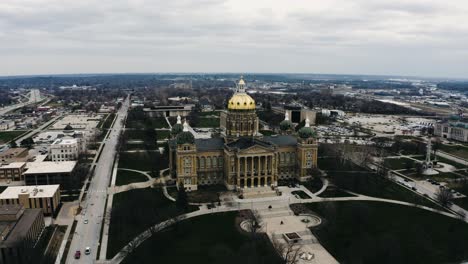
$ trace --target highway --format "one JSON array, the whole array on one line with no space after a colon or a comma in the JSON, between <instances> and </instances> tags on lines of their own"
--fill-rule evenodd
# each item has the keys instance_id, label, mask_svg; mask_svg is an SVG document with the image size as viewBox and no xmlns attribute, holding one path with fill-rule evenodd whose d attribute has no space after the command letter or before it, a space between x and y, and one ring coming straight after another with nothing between
<instances>
[{"instance_id":1,"label":"highway","mask_svg":"<svg viewBox=\"0 0 468 264\"><path fill-rule=\"evenodd\" d=\"M113 164L116 154L116 147L118 140L118 136L123 127L122 122L127 114L129 105L128 97L117 114L116 120L107 139L105 141L105 145L102 150L101 155L96 165L94 175L92 178L85 200L81 205L83 209L81 215L76 216L77 224L76 230L69 250L66 263L94 263L96 259L97 251L105 208L105 203L107 196L107 190L111 177ZM77 250L81 250L81 259L75 259L74 255ZM90 255L85 254L85 247L90 247L91 251ZM87 219L87 224L84 223Z\"/></svg>"},{"instance_id":2,"label":"highway","mask_svg":"<svg viewBox=\"0 0 468 264\"><path fill-rule=\"evenodd\" d=\"M37 89L32 89L29 94L29 101L8 106L5 107L0 109L0 115L3 115L18 108L31 104L38 102L42 99L41 96L40 91Z\"/></svg>"}]
</instances>

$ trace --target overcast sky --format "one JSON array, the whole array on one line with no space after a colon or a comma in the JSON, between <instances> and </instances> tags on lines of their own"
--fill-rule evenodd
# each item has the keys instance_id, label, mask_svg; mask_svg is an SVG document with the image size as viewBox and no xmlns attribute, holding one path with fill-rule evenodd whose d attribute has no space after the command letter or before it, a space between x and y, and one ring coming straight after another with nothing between
<instances>
[{"instance_id":1,"label":"overcast sky","mask_svg":"<svg viewBox=\"0 0 468 264\"><path fill-rule=\"evenodd\" d=\"M0 75L74 73L176 72L278 72L407 75L442 77L468 77L468 0L390 0L320 0L163 0L0 0Z\"/></svg>"}]
</instances>

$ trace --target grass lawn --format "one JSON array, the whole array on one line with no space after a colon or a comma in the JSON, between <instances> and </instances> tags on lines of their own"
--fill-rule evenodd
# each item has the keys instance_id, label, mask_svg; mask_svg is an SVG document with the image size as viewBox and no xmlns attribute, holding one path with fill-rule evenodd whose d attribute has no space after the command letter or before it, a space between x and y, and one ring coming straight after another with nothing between
<instances>
[{"instance_id":1,"label":"grass lawn","mask_svg":"<svg viewBox=\"0 0 468 264\"><path fill-rule=\"evenodd\" d=\"M468 197L463 198L453 199L452 202L457 205L461 207L466 210L468 210Z\"/></svg>"},{"instance_id":2,"label":"grass lawn","mask_svg":"<svg viewBox=\"0 0 468 264\"><path fill-rule=\"evenodd\" d=\"M159 140L160 140L164 139L169 138L170 134L170 131L168 130L158 130L156 133L158 141Z\"/></svg>"},{"instance_id":3,"label":"grass lawn","mask_svg":"<svg viewBox=\"0 0 468 264\"><path fill-rule=\"evenodd\" d=\"M193 125L193 127L206 128L216 128L220 126L220 119L218 118L205 118L201 117L199 118L197 123Z\"/></svg>"},{"instance_id":4,"label":"grass lawn","mask_svg":"<svg viewBox=\"0 0 468 264\"><path fill-rule=\"evenodd\" d=\"M4 144L7 143L25 133L29 131L27 130L14 130L12 131L4 131L0 132L0 144Z\"/></svg>"},{"instance_id":5,"label":"grass lawn","mask_svg":"<svg viewBox=\"0 0 468 264\"><path fill-rule=\"evenodd\" d=\"M141 129L150 128L169 128L165 118L163 117L148 117L144 119L135 119L130 117L130 114L126 122L126 127L129 128Z\"/></svg>"},{"instance_id":6,"label":"grass lawn","mask_svg":"<svg viewBox=\"0 0 468 264\"><path fill-rule=\"evenodd\" d=\"M327 173L331 181L339 188L361 194L375 197L398 200L422 205L438 209L443 210L439 205L409 190L390 180L375 174L375 173L363 170L361 171L344 171L337 167L337 171L328 171ZM343 165L346 167L350 165Z\"/></svg>"},{"instance_id":7,"label":"grass lawn","mask_svg":"<svg viewBox=\"0 0 468 264\"><path fill-rule=\"evenodd\" d=\"M340 197L354 197L355 195L349 193L341 189L331 186L329 187L327 187L327 189L319 195L318 196L323 198Z\"/></svg>"},{"instance_id":8,"label":"grass lawn","mask_svg":"<svg viewBox=\"0 0 468 264\"><path fill-rule=\"evenodd\" d=\"M220 263L227 264L250 263L270 263L275 264L280 263L276 254L270 242L266 236L260 236L253 244L253 238L245 233L241 233L237 225L237 220L238 212L227 212L201 216L183 221L177 225L169 228L153 236L142 244L121 263L127 264L165 263L178 264L184 264L188 263L197 264L216 264Z\"/></svg>"},{"instance_id":9,"label":"grass lawn","mask_svg":"<svg viewBox=\"0 0 468 264\"><path fill-rule=\"evenodd\" d=\"M456 162L439 156L437 156L437 161L444 163L449 164L453 166L458 169L465 168L466 166L462 164Z\"/></svg>"},{"instance_id":10,"label":"grass lawn","mask_svg":"<svg viewBox=\"0 0 468 264\"><path fill-rule=\"evenodd\" d=\"M269 130L261 130L259 131L262 135L267 136L275 135L277 134L273 131Z\"/></svg>"},{"instance_id":11,"label":"grass lawn","mask_svg":"<svg viewBox=\"0 0 468 264\"><path fill-rule=\"evenodd\" d=\"M160 189L146 188L144 189L136 189L120 193L114 195L109 232L109 239L107 257L112 258L124 246L136 236L151 226L155 224L184 213L176 207L175 203L169 200L165 197ZM190 211L196 210L196 207L190 207Z\"/></svg>"},{"instance_id":12,"label":"grass lawn","mask_svg":"<svg viewBox=\"0 0 468 264\"><path fill-rule=\"evenodd\" d=\"M395 170L406 169L406 165L409 163L413 165L411 168L414 167L414 164L416 161L406 158L402 158L404 157L400 158L388 158L384 160L384 163L386 167L392 170Z\"/></svg>"},{"instance_id":13,"label":"grass lawn","mask_svg":"<svg viewBox=\"0 0 468 264\"><path fill-rule=\"evenodd\" d=\"M112 124L114 119L115 119L116 115L115 113L110 113L112 114L109 114L103 124L102 128L105 129L109 129Z\"/></svg>"},{"instance_id":14,"label":"grass lawn","mask_svg":"<svg viewBox=\"0 0 468 264\"><path fill-rule=\"evenodd\" d=\"M333 171L361 171L364 169L348 161L343 162L342 164L338 158L331 157L329 158L318 158L317 162L318 164L318 168L322 170Z\"/></svg>"},{"instance_id":15,"label":"grass lawn","mask_svg":"<svg viewBox=\"0 0 468 264\"><path fill-rule=\"evenodd\" d=\"M312 229L322 245L341 263L457 263L468 258L468 224L458 220L417 208L400 205L377 202L359 201L312 203L307 206L327 220L323 225Z\"/></svg>"},{"instance_id":16,"label":"grass lawn","mask_svg":"<svg viewBox=\"0 0 468 264\"><path fill-rule=\"evenodd\" d=\"M461 178L462 177L454 173L450 172L442 172L444 173L439 173L439 174L428 177L426 176L428 175L424 175L425 178L430 178L437 181L446 181L448 180Z\"/></svg>"},{"instance_id":17,"label":"grass lawn","mask_svg":"<svg viewBox=\"0 0 468 264\"><path fill-rule=\"evenodd\" d=\"M202 117L212 116L216 116L219 117L220 113L219 111L210 111L208 112L199 112L198 115Z\"/></svg>"},{"instance_id":18,"label":"grass lawn","mask_svg":"<svg viewBox=\"0 0 468 264\"><path fill-rule=\"evenodd\" d=\"M441 143L440 148L440 150L451 154L465 159L468 159L468 147L456 145L454 146L446 145L442 145Z\"/></svg>"},{"instance_id":19,"label":"grass lawn","mask_svg":"<svg viewBox=\"0 0 468 264\"><path fill-rule=\"evenodd\" d=\"M292 194L295 195L299 196L300 199L309 199L311 198L308 194L303 191L293 191Z\"/></svg>"},{"instance_id":20,"label":"grass lawn","mask_svg":"<svg viewBox=\"0 0 468 264\"><path fill-rule=\"evenodd\" d=\"M207 186L199 186L198 190L196 191L187 192L187 194L189 202L196 203L203 203L218 202L219 199L217 195L221 193L219 192L223 192L227 191L226 187L223 185L209 185ZM177 199L177 194L173 197Z\"/></svg>"},{"instance_id":21,"label":"grass lawn","mask_svg":"<svg viewBox=\"0 0 468 264\"><path fill-rule=\"evenodd\" d=\"M122 152L119 155L119 161L118 168L125 168L138 170L147 171L159 170L167 168L168 164L168 158L166 155L162 155L157 151L151 151L147 152L146 151L142 152L138 152L134 153Z\"/></svg>"},{"instance_id":22,"label":"grass lawn","mask_svg":"<svg viewBox=\"0 0 468 264\"><path fill-rule=\"evenodd\" d=\"M314 193L320 190L323 186L323 182L320 177L314 177L309 180L303 183L302 183L310 192Z\"/></svg>"},{"instance_id":23,"label":"grass lawn","mask_svg":"<svg viewBox=\"0 0 468 264\"><path fill-rule=\"evenodd\" d=\"M118 170L117 173L116 185L118 186L125 185L132 183L139 182L144 182L148 180L148 178L144 175L143 174L131 171L123 170Z\"/></svg>"}]
</instances>

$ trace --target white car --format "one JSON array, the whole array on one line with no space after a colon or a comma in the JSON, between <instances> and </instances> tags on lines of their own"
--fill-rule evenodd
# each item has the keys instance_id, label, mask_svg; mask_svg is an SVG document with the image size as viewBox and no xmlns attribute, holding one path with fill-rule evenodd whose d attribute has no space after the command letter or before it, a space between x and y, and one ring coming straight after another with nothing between
<instances>
[{"instance_id":1,"label":"white car","mask_svg":"<svg viewBox=\"0 0 468 264\"><path fill-rule=\"evenodd\" d=\"M86 220L88 219L84 220L84 224L88 224L88 220Z\"/></svg>"},{"instance_id":2,"label":"white car","mask_svg":"<svg viewBox=\"0 0 468 264\"><path fill-rule=\"evenodd\" d=\"M85 253L86 255L90 255L90 247L86 247L85 249Z\"/></svg>"}]
</instances>

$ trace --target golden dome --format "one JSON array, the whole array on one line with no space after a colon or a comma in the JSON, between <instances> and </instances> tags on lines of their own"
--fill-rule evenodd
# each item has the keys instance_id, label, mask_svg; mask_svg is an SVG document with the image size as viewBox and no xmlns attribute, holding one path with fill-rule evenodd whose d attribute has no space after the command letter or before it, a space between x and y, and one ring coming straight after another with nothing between
<instances>
[{"instance_id":1,"label":"golden dome","mask_svg":"<svg viewBox=\"0 0 468 264\"><path fill-rule=\"evenodd\" d=\"M233 96L231 98L228 103L228 109L231 110L255 110L255 100L246 93L245 90L246 86L242 76L241 77L237 86L237 90Z\"/></svg>"},{"instance_id":2,"label":"golden dome","mask_svg":"<svg viewBox=\"0 0 468 264\"><path fill-rule=\"evenodd\" d=\"M255 100L247 94L245 93L235 93L231 98L228 103L228 109L231 110L255 110Z\"/></svg>"}]
</instances>

